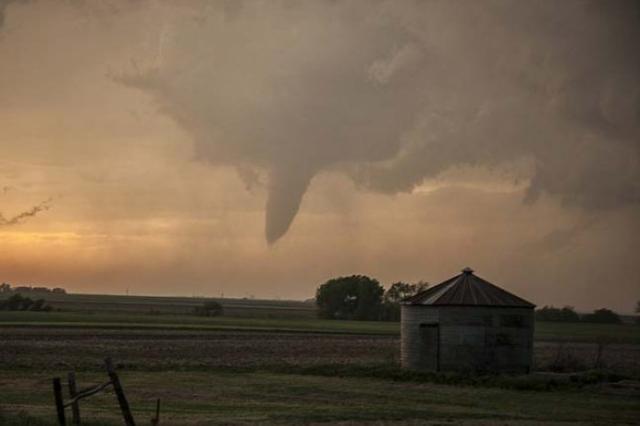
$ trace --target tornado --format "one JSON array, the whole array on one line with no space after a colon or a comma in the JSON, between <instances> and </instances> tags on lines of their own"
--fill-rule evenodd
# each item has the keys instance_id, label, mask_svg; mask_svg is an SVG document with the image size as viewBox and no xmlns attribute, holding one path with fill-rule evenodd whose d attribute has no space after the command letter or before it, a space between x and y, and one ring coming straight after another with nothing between
<instances>
[{"instance_id":1,"label":"tornado","mask_svg":"<svg viewBox=\"0 0 640 426\"><path fill-rule=\"evenodd\" d=\"M298 212L303 198L312 178L312 172L299 167L294 166L289 168L281 167L274 168L270 174L270 178L268 186L268 196L265 211L265 236L268 244L272 245L284 235L286 234Z\"/></svg>"}]
</instances>

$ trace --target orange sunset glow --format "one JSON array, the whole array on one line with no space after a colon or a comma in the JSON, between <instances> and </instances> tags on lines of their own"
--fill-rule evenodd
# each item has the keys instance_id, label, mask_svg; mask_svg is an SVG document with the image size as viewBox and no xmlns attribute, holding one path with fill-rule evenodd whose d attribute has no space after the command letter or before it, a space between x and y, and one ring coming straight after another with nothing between
<instances>
[{"instance_id":1,"label":"orange sunset glow","mask_svg":"<svg viewBox=\"0 0 640 426\"><path fill-rule=\"evenodd\" d=\"M639 26L627 26L622 12L572 8L571 2L558 2L552 10L541 4L526 12L516 8L495 12L472 1L459 13L460 2L432 2L424 14L416 2L297 2L119 1L0 1L0 282L65 288L76 293L249 297L305 300L314 296L317 286L335 275L367 274L385 284L397 281L438 283L467 264L536 304L572 305L583 312L604 306L631 313L640 292L636 270L640 248L640 88ZM558 26L549 16L574 16Z\"/></svg>"}]
</instances>

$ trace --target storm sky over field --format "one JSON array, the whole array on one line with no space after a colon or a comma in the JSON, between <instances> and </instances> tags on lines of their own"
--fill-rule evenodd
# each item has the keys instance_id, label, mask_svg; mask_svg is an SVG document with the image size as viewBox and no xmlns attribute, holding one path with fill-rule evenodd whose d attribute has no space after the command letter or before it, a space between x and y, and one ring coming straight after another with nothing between
<instances>
[{"instance_id":1,"label":"storm sky over field","mask_svg":"<svg viewBox=\"0 0 640 426\"><path fill-rule=\"evenodd\" d=\"M311 298L317 285L334 276L359 273L376 277L384 284L399 280L440 282L470 264L478 274L540 305L572 305L582 310L605 306L629 313L640 296L637 259L640 251L640 1L340 1L0 0L0 281L59 285L76 292L219 295L294 298Z\"/></svg>"}]
</instances>

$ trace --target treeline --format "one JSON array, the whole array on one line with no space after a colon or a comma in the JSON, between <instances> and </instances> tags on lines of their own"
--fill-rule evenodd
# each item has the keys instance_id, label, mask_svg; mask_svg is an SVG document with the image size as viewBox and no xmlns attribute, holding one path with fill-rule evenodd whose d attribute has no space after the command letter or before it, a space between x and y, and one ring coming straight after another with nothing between
<instances>
[{"instance_id":1,"label":"treeline","mask_svg":"<svg viewBox=\"0 0 640 426\"><path fill-rule=\"evenodd\" d=\"M8 283L2 283L0 286L0 293L45 293L62 294L66 294L66 289L58 287L54 288L50 288L42 286L12 286Z\"/></svg>"},{"instance_id":2,"label":"treeline","mask_svg":"<svg viewBox=\"0 0 640 426\"><path fill-rule=\"evenodd\" d=\"M400 321L400 302L404 299L427 289L429 284L423 281L414 284L401 282L392 283L386 290L377 280L364 275L351 275L353 276L340 277L329 280L317 288L315 300L319 317L325 319L385 321ZM541 321L597 323L618 324L623 322L620 316L612 310L605 308L595 310L591 313L585 314L578 314L573 307L567 306L560 308L545 306L535 311L536 320ZM640 301L635 310L640 314Z\"/></svg>"},{"instance_id":3,"label":"treeline","mask_svg":"<svg viewBox=\"0 0 640 426\"><path fill-rule=\"evenodd\" d=\"M4 310L7 311L38 311L47 312L52 310L51 306L46 304L46 301L43 299L38 299L34 300L28 297L25 297L18 293L11 296L8 299L0 301L0 311Z\"/></svg>"},{"instance_id":4,"label":"treeline","mask_svg":"<svg viewBox=\"0 0 640 426\"><path fill-rule=\"evenodd\" d=\"M618 324L622 323L622 320L618 314L611 310L606 308L597 309L588 314L578 314L573 307L567 306L562 308L558 308L551 306L545 306L535 311L536 320L540 321L561 322L575 322L598 323Z\"/></svg>"},{"instance_id":5,"label":"treeline","mask_svg":"<svg viewBox=\"0 0 640 426\"><path fill-rule=\"evenodd\" d=\"M344 277L334 278L321 285L317 290L315 299L319 317L326 319L400 321L400 301L405 298L414 295L428 287L428 283L422 281L414 284L399 282L393 283L386 291L377 280L363 275L355 275Z\"/></svg>"}]
</instances>

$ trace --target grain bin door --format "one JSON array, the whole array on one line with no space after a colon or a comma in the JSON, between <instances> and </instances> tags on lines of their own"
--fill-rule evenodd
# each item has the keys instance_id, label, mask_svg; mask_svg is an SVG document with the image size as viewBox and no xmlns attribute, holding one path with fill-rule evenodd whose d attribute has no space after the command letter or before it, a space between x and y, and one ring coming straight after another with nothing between
<instances>
[{"instance_id":1,"label":"grain bin door","mask_svg":"<svg viewBox=\"0 0 640 426\"><path fill-rule=\"evenodd\" d=\"M421 369L432 371L439 371L439 324L420 324L420 363Z\"/></svg>"}]
</instances>

